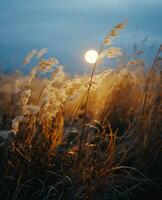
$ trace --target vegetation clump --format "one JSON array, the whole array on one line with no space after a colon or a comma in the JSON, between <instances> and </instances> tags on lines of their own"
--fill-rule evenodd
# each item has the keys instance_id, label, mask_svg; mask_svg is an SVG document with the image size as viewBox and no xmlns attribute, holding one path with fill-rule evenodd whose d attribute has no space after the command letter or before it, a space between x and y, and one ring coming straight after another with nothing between
<instances>
[{"instance_id":1,"label":"vegetation clump","mask_svg":"<svg viewBox=\"0 0 162 200\"><path fill-rule=\"evenodd\" d=\"M0 82L0 185L0 199L17 200L39 199L43 200L52 199L108 199L129 198L135 196L135 191L145 189L146 184L154 187L158 187L159 182L154 179L159 176L158 171L155 166L160 169L160 164L156 164L161 157L162 141L162 128L161 124L162 116L162 84L160 56L161 48L159 50L155 59L153 66L146 70L144 61L138 58L138 52L136 52L136 58L124 63L122 49L114 46L113 41L118 35L120 30L124 28L126 21L115 26L107 35L104 39L99 52L98 58L92 69L91 75L71 77L63 71L63 68L55 58L44 59L39 59L48 51L45 49L38 51L34 50L30 52L24 60L23 65L27 65L35 55L40 61L37 66L33 68L28 76L18 74L12 75L0 75ZM99 67L105 57L119 60L117 67L113 69L108 69L96 74L96 68Z\"/></svg>"}]
</instances>

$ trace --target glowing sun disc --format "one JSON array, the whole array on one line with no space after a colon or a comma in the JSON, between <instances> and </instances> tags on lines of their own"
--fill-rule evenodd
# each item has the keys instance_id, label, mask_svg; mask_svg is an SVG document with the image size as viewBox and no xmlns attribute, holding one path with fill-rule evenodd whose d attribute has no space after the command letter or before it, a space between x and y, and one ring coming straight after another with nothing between
<instances>
[{"instance_id":1,"label":"glowing sun disc","mask_svg":"<svg viewBox=\"0 0 162 200\"><path fill-rule=\"evenodd\" d=\"M86 62L92 64L94 64L97 60L98 55L97 51L93 50L90 50L86 52L84 57L85 57Z\"/></svg>"}]
</instances>

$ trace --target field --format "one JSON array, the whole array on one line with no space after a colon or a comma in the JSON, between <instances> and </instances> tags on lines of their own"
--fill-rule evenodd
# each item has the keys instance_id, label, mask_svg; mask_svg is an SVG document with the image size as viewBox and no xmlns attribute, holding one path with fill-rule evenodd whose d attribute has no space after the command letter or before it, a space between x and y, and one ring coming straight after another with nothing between
<instances>
[{"instance_id":1,"label":"field","mask_svg":"<svg viewBox=\"0 0 162 200\"><path fill-rule=\"evenodd\" d=\"M0 199L13 200L23 200L78 199L137 199L139 194L143 195L151 190L160 191L162 174L162 160L161 156L162 148L162 77L161 46L151 67L145 66L145 61L139 58L143 51L136 51L130 60L124 62L122 50L113 46L113 41L124 27L127 22L124 22L115 26L104 39L100 49L97 61L90 69L90 74L72 76L66 74L56 58L42 59L45 49L38 52L34 50L29 53L24 60L22 67L26 67L33 57L38 57L38 65L32 68L29 75L24 75L19 72L11 75L0 74ZM117 59L118 63L115 69L98 70L104 57Z\"/></svg>"}]
</instances>

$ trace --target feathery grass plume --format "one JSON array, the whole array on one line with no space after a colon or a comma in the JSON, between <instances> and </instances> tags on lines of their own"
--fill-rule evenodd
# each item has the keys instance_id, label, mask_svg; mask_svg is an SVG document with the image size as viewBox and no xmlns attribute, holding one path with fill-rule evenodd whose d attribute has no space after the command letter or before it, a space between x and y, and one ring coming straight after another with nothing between
<instances>
[{"instance_id":1,"label":"feathery grass plume","mask_svg":"<svg viewBox=\"0 0 162 200\"><path fill-rule=\"evenodd\" d=\"M107 35L104 39L103 42L103 47L105 48L102 48L100 54L98 56L98 60L103 59L106 55L109 58L113 58L122 56L122 52L120 48L114 47L112 46L112 42L114 38L118 36L119 32L120 31L126 26L127 22L128 21L125 21L115 26Z\"/></svg>"},{"instance_id":2,"label":"feathery grass plume","mask_svg":"<svg viewBox=\"0 0 162 200\"><path fill-rule=\"evenodd\" d=\"M122 53L121 48L111 47L110 48L103 50L99 56L98 59L102 59L106 56L109 58L113 58L122 56Z\"/></svg>"},{"instance_id":3,"label":"feathery grass plume","mask_svg":"<svg viewBox=\"0 0 162 200\"><path fill-rule=\"evenodd\" d=\"M65 79L65 73L63 71L63 66L59 65L61 66L57 66L55 69L54 71L53 69L53 73L52 71L51 76L53 84L61 82Z\"/></svg>"},{"instance_id":4,"label":"feathery grass plume","mask_svg":"<svg viewBox=\"0 0 162 200\"><path fill-rule=\"evenodd\" d=\"M22 112L23 116L30 115L34 115L38 113L40 109L40 107L35 105L25 105L23 108Z\"/></svg>"},{"instance_id":5,"label":"feathery grass plume","mask_svg":"<svg viewBox=\"0 0 162 200\"><path fill-rule=\"evenodd\" d=\"M36 58L42 58L40 57L44 56L44 54L46 54L48 50L47 48L44 48L39 51L37 51Z\"/></svg>"},{"instance_id":6,"label":"feathery grass plume","mask_svg":"<svg viewBox=\"0 0 162 200\"><path fill-rule=\"evenodd\" d=\"M128 23L126 19L124 22L117 24L114 28L118 30L122 30L126 25Z\"/></svg>"},{"instance_id":7,"label":"feathery grass plume","mask_svg":"<svg viewBox=\"0 0 162 200\"><path fill-rule=\"evenodd\" d=\"M45 60L47 59L42 59L39 63L37 67L38 72L45 73L49 72L53 69L51 68L58 64L58 60L55 58L48 58L50 59Z\"/></svg>"},{"instance_id":8,"label":"feathery grass plume","mask_svg":"<svg viewBox=\"0 0 162 200\"><path fill-rule=\"evenodd\" d=\"M27 120L25 117L21 116L18 116L12 120L12 130L16 133L20 132L19 131L19 127L21 122L23 122Z\"/></svg>"},{"instance_id":9,"label":"feathery grass plume","mask_svg":"<svg viewBox=\"0 0 162 200\"><path fill-rule=\"evenodd\" d=\"M28 102L31 95L31 89L28 89L24 91L21 93L21 101L22 105L26 105Z\"/></svg>"},{"instance_id":10,"label":"feathery grass plume","mask_svg":"<svg viewBox=\"0 0 162 200\"><path fill-rule=\"evenodd\" d=\"M104 39L104 45L106 45L110 46L112 44L111 41L110 37L108 36L107 35Z\"/></svg>"},{"instance_id":11,"label":"feathery grass plume","mask_svg":"<svg viewBox=\"0 0 162 200\"><path fill-rule=\"evenodd\" d=\"M135 59L137 60L132 60L128 61L128 64L127 62L126 67L130 67L133 66L138 68L138 67L140 68L144 68L145 63L143 59Z\"/></svg>"},{"instance_id":12,"label":"feathery grass plume","mask_svg":"<svg viewBox=\"0 0 162 200\"><path fill-rule=\"evenodd\" d=\"M30 51L24 59L23 64L25 65L30 63L32 58L37 54L37 52L34 48L32 51Z\"/></svg>"},{"instance_id":13,"label":"feathery grass plume","mask_svg":"<svg viewBox=\"0 0 162 200\"><path fill-rule=\"evenodd\" d=\"M120 30L121 30L126 26L127 22L128 21L125 21L115 26L107 35L104 39L104 40L103 44L106 45L110 46L112 43L113 38L117 37Z\"/></svg>"}]
</instances>

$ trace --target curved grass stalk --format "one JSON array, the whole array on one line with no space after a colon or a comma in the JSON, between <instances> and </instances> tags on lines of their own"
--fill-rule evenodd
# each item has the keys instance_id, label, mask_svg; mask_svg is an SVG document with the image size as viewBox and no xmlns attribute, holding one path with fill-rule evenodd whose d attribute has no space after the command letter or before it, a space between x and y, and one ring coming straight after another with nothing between
<instances>
[{"instance_id":1,"label":"curved grass stalk","mask_svg":"<svg viewBox=\"0 0 162 200\"><path fill-rule=\"evenodd\" d=\"M158 186L156 187L160 187L150 179L137 169L133 167L125 166L120 166L118 167L112 167L111 170L117 170L128 169L129 171L129 169L136 172L144 178L146 179L144 180L146 180L153 185Z\"/></svg>"},{"instance_id":2,"label":"curved grass stalk","mask_svg":"<svg viewBox=\"0 0 162 200\"><path fill-rule=\"evenodd\" d=\"M80 158L81 149L82 145L84 130L85 129L86 119L87 113L88 103L90 91L92 84L93 79L96 67L98 62L97 63L98 59L94 64L91 74L89 85L88 90L87 88L86 102L85 106L84 117L83 121L82 130L81 132L79 145L78 156L77 162L79 162ZM98 57L100 56L103 46L103 44L102 44L99 50Z\"/></svg>"}]
</instances>

